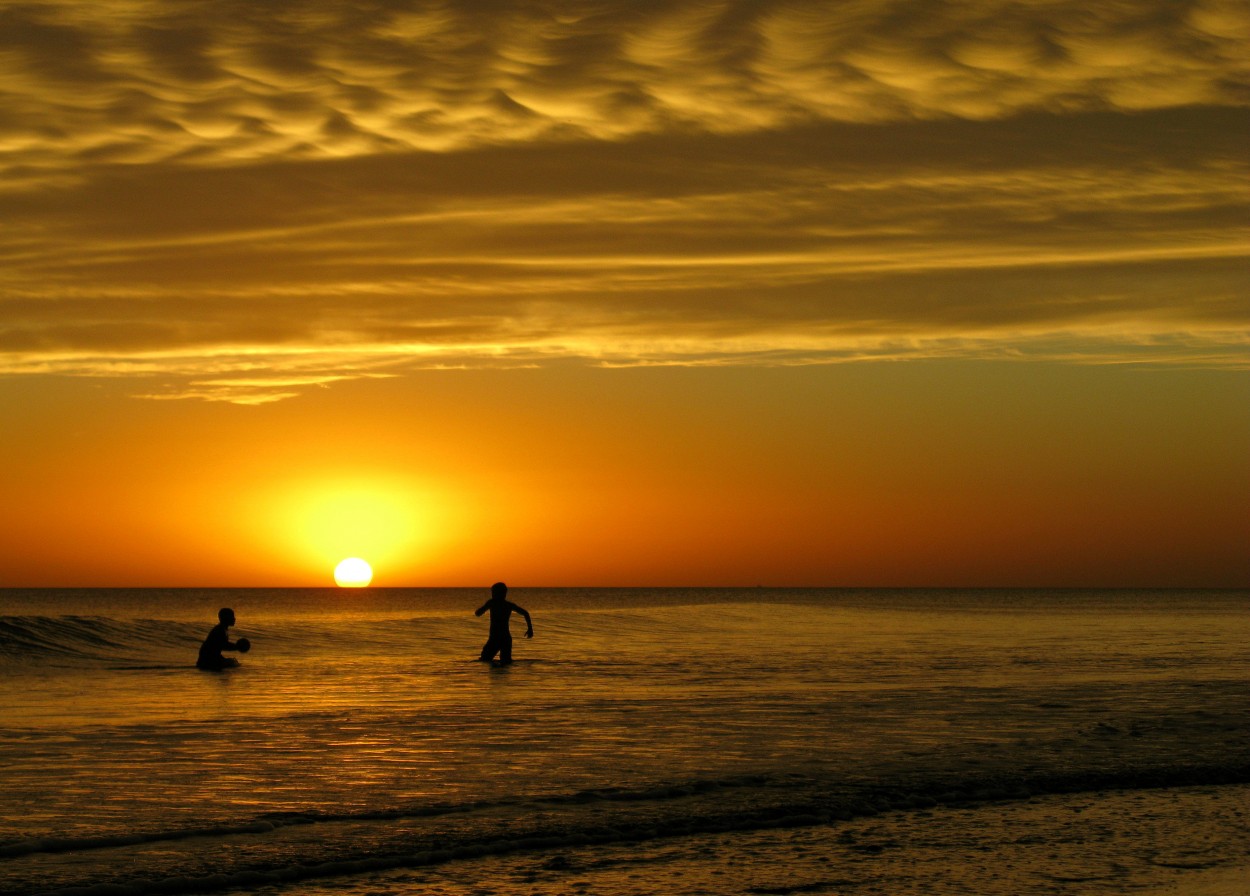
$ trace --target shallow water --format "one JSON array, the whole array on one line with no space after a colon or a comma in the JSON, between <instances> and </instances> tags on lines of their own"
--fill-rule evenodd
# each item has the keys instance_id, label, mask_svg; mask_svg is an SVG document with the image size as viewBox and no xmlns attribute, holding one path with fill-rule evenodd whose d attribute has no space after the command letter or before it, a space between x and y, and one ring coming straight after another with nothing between
<instances>
[{"instance_id":1,"label":"shallow water","mask_svg":"<svg viewBox=\"0 0 1250 896\"><path fill-rule=\"evenodd\" d=\"M383 591L6 592L0 605L0 664L9 682L0 723L0 892L36 892L121 882L132 892L178 889L159 882L183 877L201 888L305 887L322 877L349 887L373 874L556 851L685 849L691 837L754 837L777 826L826 834L881 810L945 812L1075 792L1108 795L1158 786L1232 786L1250 779L1250 594L1242 592L751 591L515 591L511 597L534 613L536 639L516 639L517 664L502 669L474 662L486 625L471 614L486 595L477 591ZM254 647L239 669L220 674L197 672L190 663L219 606L229 604Z\"/></svg>"},{"instance_id":2,"label":"shallow water","mask_svg":"<svg viewBox=\"0 0 1250 896\"><path fill-rule=\"evenodd\" d=\"M548 896L581 892L617 896L710 894L884 893L896 896L997 893L1171 896L1244 896L1249 890L1250 786L1115 791L1072 795L1044 795L1022 800L890 812L828 824L704 834L571 849L538 850L261 889L282 896L403 896L420 893L459 896L512 893Z\"/></svg>"}]
</instances>

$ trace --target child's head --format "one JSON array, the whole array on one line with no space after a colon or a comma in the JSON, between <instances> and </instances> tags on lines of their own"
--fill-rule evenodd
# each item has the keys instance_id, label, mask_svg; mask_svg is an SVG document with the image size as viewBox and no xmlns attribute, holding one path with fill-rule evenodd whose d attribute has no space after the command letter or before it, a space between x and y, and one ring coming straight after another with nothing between
<instances>
[{"instance_id":1,"label":"child's head","mask_svg":"<svg viewBox=\"0 0 1250 896\"><path fill-rule=\"evenodd\" d=\"M505 599L507 594L507 584L500 582L496 582L491 588L492 599L499 600Z\"/></svg>"},{"instance_id":2,"label":"child's head","mask_svg":"<svg viewBox=\"0 0 1250 896\"><path fill-rule=\"evenodd\" d=\"M229 627L235 625L235 616L234 611L230 608L221 608L218 614L219 622Z\"/></svg>"}]
</instances>

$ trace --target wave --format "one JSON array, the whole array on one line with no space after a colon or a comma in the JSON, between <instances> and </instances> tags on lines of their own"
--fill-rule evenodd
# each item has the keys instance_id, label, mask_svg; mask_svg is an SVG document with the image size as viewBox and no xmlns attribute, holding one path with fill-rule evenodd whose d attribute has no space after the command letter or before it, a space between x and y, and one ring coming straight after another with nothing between
<instances>
[{"instance_id":1,"label":"wave","mask_svg":"<svg viewBox=\"0 0 1250 896\"><path fill-rule=\"evenodd\" d=\"M216 620L195 622L145 618L125 619L95 615L0 615L0 663L36 662L39 666L58 665L106 664L109 669L148 669L187 665L182 660L189 655L194 660L197 648ZM349 643L354 654L408 652L414 642L436 647L445 643L460 648L465 640L462 627L441 617L430 616L406 619L369 619L329 618L323 621L301 618L256 624L252 620L230 631L232 637L247 637L255 643L290 646L295 653L313 653ZM475 626L473 640L480 633Z\"/></svg>"},{"instance_id":2,"label":"wave","mask_svg":"<svg viewBox=\"0 0 1250 896\"><path fill-rule=\"evenodd\" d=\"M0 617L0 663L34 663L41 667L54 666L102 665L111 670L154 670L186 667L188 655L193 663L199 645L212 626L213 621L193 622L156 619L124 619L90 615L10 615ZM254 640L262 632L265 643L299 641L313 646L341 627L303 623L269 630L250 626L237 632ZM353 631L352 637L361 644L372 643L367 631ZM379 635L372 639L382 643L385 636Z\"/></svg>"},{"instance_id":3,"label":"wave","mask_svg":"<svg viewBox=\"0 0 1250 896\"><path fill-rule=\"evenodd\" d=\"M123 660L129 657L149 654L153 649L172 648L185 653L189 646L193 651L208 629L204 626L187 623L148 619L122 620L98 616L0 616L0 658L12 661L33 659L71 661L76 660Z\"/></svg>"},{"instance_id":4,"label":"wave","mask_svg":"<svg viewBox=\"0 0 1250 896\"><path fill-rule=\"evenodd\" d=\"M30 840L0 845L0 880L21 884L19 889L0 891L65 896L144 896L163 893L208 892L428 866L482 857L622 843L639 843L691 836L830 825L889 812L927 811L936 807L968 808L1047 796L1198 786L1250 784L1250 764L1173 765L1128 770L1053 774L958 774L904 782L852 783L787 776L746 776L631 789L587 790L543 798L426 806L346 813L270 813L245 823L91 838ZM135 869L126 849L160 841L196 841L196 852L223 856L221 838L230 838L232 860L211 875L161 874L180 867ZM58 853L80 854L93 850L116 854L116 860L73 863L66 868L94 870L93 879L64 880L33 889L16 867L23 859ZM297 854L280 848L265 856L263 841L289 828L317 825L317 837L305 839L305 851ZM438 825L420 826L424 819L442 820ZM361 835L364 825L373 825L373 834Z\"/></svg>"}]
</instances>

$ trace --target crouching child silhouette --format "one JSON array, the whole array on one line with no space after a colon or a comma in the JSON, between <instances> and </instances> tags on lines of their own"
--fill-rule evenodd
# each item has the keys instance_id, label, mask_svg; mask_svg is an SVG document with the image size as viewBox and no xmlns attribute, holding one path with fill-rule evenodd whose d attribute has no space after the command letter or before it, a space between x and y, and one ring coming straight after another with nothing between
<instances>
[{"instance_id":1,"label":"crouching child silhouette","mask_svg":"<svg viewBox=\"0 0 1250 896\"><path fill-rule=\"evenodd\" d=\"M200 670L216 671L239 666L237 659L223 656L223 651L235 651L246 653L250 648L250 642L244 637L233 643L229 639L228 629L235 624L235 614L231 608L223 608L218 612L219 624L213 627L201 645L196 665Z\"/></svg>"},{"instance_id":2,"label":"crouching child silhouette","mask_svg":"<svg viewBox=\"0 0 1250 896\"><path fill-rule=\"evenodd\" d=\"M492 661L497 653L501 664L512 664L512 638L510 633L509 622L511 614L515 612L522 616L527 623L526 638L533 638L533 627L530 614L520 606L507 600L507 585L499 581L491 587L491 598L474 612L479 617L489 610L490 614L490 626L488 640L481 650L480 661Z\"/></svg>"}]
</instances>

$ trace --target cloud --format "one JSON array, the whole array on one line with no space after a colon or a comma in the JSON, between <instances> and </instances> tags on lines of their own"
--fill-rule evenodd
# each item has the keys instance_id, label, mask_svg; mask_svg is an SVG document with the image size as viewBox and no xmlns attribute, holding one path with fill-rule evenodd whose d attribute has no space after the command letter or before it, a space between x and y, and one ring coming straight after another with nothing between
<instances>
[{"instance_id":1,"label":"cloud","mask_svg":"<svg viewBox=\"0 0 1250 896\"><path fill-rule=\"evenodd\" d=\"M1250 16L1243 5L1222 2L1130 4L602 3L570 16L560 4L208 4L127 2L11 6L0 19L0 372L166 377L167 386L144 393L259 402L352 376L396 373L408 365L525 364L570 355L601 363L820 363L870 357L1007 356L1244 366L1250 178Z\"/></svg>"},{"instance_id":2,"label":"cloud","mask_svg":"<svg viewBox=\"0 0 1250 896\"><path fill-rule=\"evenodd\" d=\"M199 163L284 158L293 152L332 157L392 148L434 150L545 139L621 139L682 128L724 133L781 127L797 121L869 122L957 117L981 120L1038 111L1129 110L1244 103L1250 78L1250 15L1243 5L1221 2L1105 4L929 3L605 3L580 16L565 15L566 4L521 3L205 4L115 0L98 4L63 2L9 6L0 17L0 76L13 115L8 124L36 145L46 164L69 164L74 155L129 135L172 160L191 154ZM51 127L70 136L60 148L41 138ZM183 129L181 136L151 134L156 121ZM126 103L126 95L146 95L151 103Z\"/></svg>"}]
</instances>

